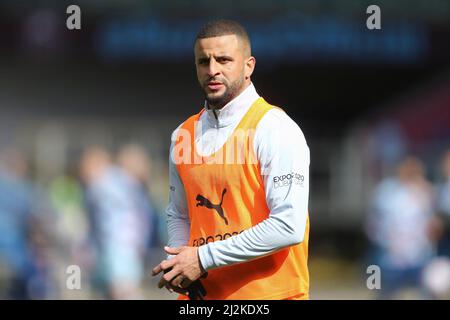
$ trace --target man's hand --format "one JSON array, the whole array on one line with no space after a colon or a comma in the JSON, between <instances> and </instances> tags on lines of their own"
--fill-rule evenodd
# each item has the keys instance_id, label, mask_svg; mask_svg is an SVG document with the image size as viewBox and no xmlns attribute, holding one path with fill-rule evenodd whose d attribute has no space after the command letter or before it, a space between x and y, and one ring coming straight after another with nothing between
<instances>
[{"instance_id":1,"label":"man's hand","mask_svg":"<svg viewBox=\"0 0 450 320\"><path fill-rule=\"evenodd\" d=\"M193 282L202 276L205 272L201 265L198 253L198 247L192 247L185 246L176 248L165 247L165 250L168 254L175 255L173 258L163 261L152 270L153 277L163 271L170 269L170 271L166 272L161 279L158 285L159 288L166 287L170 290L171 289L178 292L175 288L186 288Z\"/></svg>"}]
</instances>

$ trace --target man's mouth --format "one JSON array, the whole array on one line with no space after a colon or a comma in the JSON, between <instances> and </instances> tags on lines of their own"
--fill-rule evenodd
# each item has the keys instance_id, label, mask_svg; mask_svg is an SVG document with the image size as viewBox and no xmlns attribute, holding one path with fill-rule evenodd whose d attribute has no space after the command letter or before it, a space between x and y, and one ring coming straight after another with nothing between
<instances>
[{"instance_id":1,"label":"man's mouth","mask_svg":"<svg viewBox=\"0 0 450 320\"><path fill-rule=\"evenodd\" d=\"M215 91L219 90L223 84L223 83L216 81L211 81L207 83L207 86L210 90Z\"/></svg>"}]
</instances>

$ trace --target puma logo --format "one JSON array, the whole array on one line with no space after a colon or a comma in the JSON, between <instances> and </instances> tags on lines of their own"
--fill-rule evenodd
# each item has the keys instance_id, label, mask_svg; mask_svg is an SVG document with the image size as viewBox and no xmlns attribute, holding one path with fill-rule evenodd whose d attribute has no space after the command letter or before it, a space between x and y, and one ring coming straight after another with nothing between
<instances>
[{"instance_id":1,"label":"puma logo","mask_svg":"<svg viewBox=\"0 0 450 320\"><path fill-rule=\"evenodd\" d=\"M204 206L209 209L215 209L219 215L225 222L226 225L228 225L228 221L226 217L223 209L222 206L224 195L226 193L227 189L225 187L222 193L222 198L220 203L216 205L216 204L211 203L211 201L203 196L199 194L197 195L196 199L197 203L196 206Z\"/></svg>"}]
</instances>

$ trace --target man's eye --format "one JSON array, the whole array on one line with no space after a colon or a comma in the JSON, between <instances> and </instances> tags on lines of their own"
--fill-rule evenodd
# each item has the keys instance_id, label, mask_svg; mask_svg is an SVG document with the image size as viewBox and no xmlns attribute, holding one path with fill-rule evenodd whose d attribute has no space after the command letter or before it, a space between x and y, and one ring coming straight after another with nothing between
<instances>
[{"instance_id":1,"label":"man's eye","mask_svg":"<svg viewBox=\"0 0 450 320\"><path fill-rule=\"evenodd\" d=\"M217 61L220 63L225 63L229 62L229 60L225 58L219 58Z\"/></svg>"}]
</instances>

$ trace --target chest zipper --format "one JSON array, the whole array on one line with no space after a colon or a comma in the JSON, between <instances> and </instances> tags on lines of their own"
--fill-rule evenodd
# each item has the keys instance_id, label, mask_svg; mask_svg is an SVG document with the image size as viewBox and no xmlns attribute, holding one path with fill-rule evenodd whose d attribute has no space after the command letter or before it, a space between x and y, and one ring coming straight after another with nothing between
<instances>
[{"instance_id":1,"label":"chest zipper","mask_svg":"<svg viewBox=\"0 0 450 320\"><path fill-rule=\"evenodd\" d=\"M217 143L218 137L219 125L218 116L215 109L214 111L213 109L213 113L216 120L215 129L216 129L216 133L214 145L214 149L213 153L215 153L217 149Z\"/></svg>"}]
</instances>

